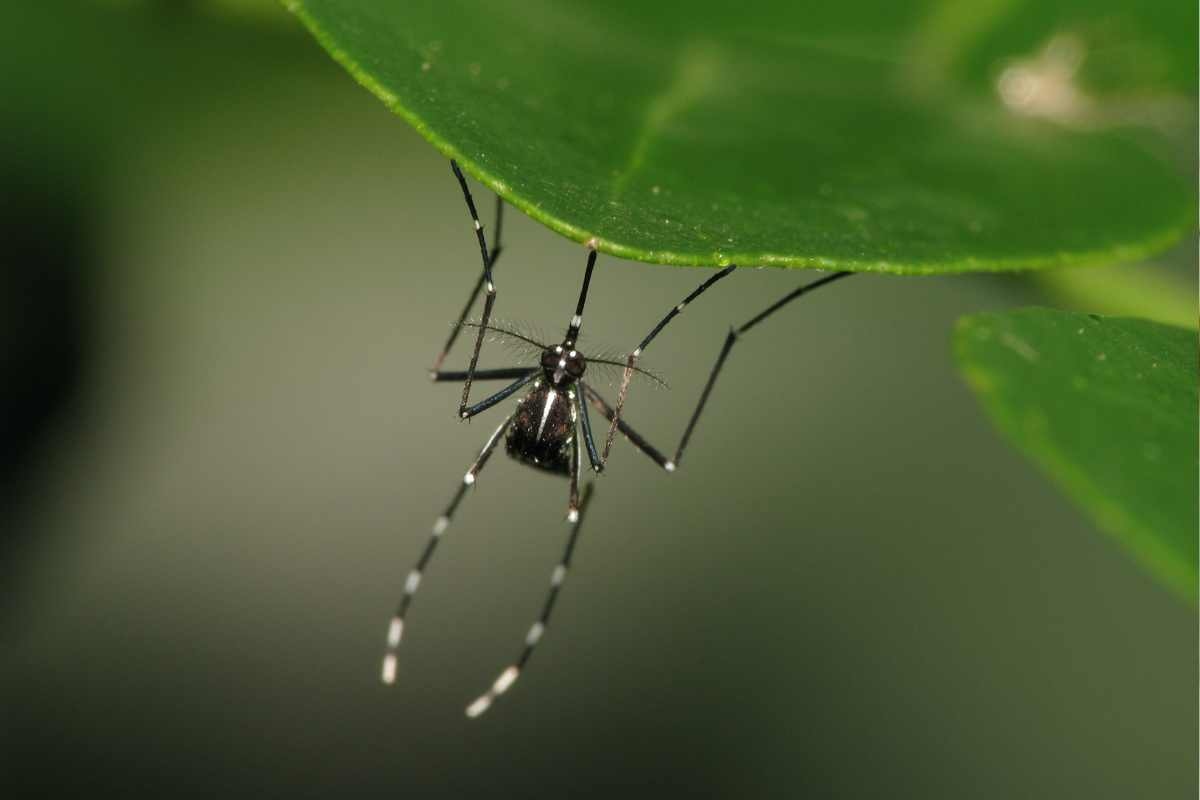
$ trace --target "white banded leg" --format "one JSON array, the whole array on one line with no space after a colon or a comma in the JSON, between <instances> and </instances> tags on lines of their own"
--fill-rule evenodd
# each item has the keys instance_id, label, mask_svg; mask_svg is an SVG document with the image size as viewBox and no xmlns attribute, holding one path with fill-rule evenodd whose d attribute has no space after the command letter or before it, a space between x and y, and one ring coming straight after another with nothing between
<instances>
[{"instance_id":1,"label":"white banded leg","mask_svg":"<svg viewBox=\"0 0 1200 800\"><path fill-rule=\"evenodd\" d=\"M665 456L627 423L626 419L617 419L616 424L619 430L634 447L654 461L658 466L669 472L673 472L676 468L674 462ZM613 408L592 386L580 382L583 394L593 406L599 410L611 424L616 417Z\"/></svg>"},{"instance_id":2,"label":"white banded leg","mask_svg":"<svg viewBox=\"0 0 1200 800\"><path fill-rule=\"evenodd\" d=\"M496 289L491 268L491 255L488 249L485 235L471 194L465 178L456 161L451 160L452 170L458 181L471 216L481 255L484 276L485 300L482 316L468 367L459 409L460 418L465 419L472 416L468 407L470 391L484 338L496 298Z\"/></svg>"},{"instance_id":3,"label":"white banded leg","mask_svg":"<svg viewBox=\"0 0 1200 800\"><path fill-rule=\"evenodd\" d=\"M574 346L577 340L582 323L583 315L591 279L597 256L594 246L594 242L588 242L589 251L585 269L585 274L581 288L575 312L570 321L564 341L568 346Z\"/></svg>"},{"instance_id":4,"label":"white banded leg","mask_svg":"<svg viewBox=\"0 0 1200 800\"><path fill-rule=\"evenodd\" d=\"M695 407L689 419L672 458L666 458L627 427L622 418L622 410L631 376L637 359L645 347L685 305L734 268L730 267L708 280L665 316L628 358L615 410L611 410L599 395L585 387L588 398L610 419L610 427L602 459L607 460L612 439L618 429L669 473L675 471L730 352L741 336L796 299L816 289L853 274L847 271L837 272L824 276L799 287L771 305L742 325L729 331Z\"/></svg>"},{"instance_id":5,"label":"white banded leg","mask_svg":"<svg viewBox=\"0 0 1200 800\"><path fill-rule=\"evenodd\" d=\"M551 574L550 587L540 614L527 633L521 653L517 660L503 670L488 690L471 703L466 710L467 717L477 717L486 711L498 697L510 688L525 667L537 645L544 635L568 570L581 528L582 520L593 491L593 484L588 482L582 493L577 516L574 520L568 519L571 529L563 555Z\"/></svg>"},{"instance_id":6,"label":"white banded leg","mask_svg":"<svg viewBox=\"0 0 1200 800\"><path fill-rule=\"evenodd\" d=\"M462 329L465 322L488 278L487 271L481 272L463 308L457 321L452 328L441 350L435 359L431 372L434 376L438 375L442 365L449 353ZM493 243L486 263L493 271L503 249L500 243L502 226L504 204L500 197L496 195L495 224L493 228Z\"/></svg>"},{"instance_id":7,"label":"white banded leg","mask_svg":"<svg viewBox=\"0 0 1200 800\"><path fill-rule=\"evenodd\" d=\"M628 357L618 395L615 411L605 441L601 458L602 462L607 462L623 410L630 382L635 371L636 364L645 349L661 331L693 301L713 285L733 272L737 266L729 266L707 279L667 313L645 337Z\"/></svg>"},{"instance_id":8,"label":"white banded leg","mask_svg":"<svg viewBox=\"0 0 1200 800\"><path fill-rule=\"evenodd\" d=\"M579 476L582 471L582 462L581 449L579 441L579 427L577 415L577 397L574 389L568 393L571 404L571 415L573 424L571 444L572 450L569 472L569 499L567 517L568 522L574 523L578 521L579 513L579 493L578 482Z\"/></svg>"},{"instance_id":9,"label":"white banded leg","mask_svg":"<svg viewBox=\"0 0 1200 800\"><path fill-rule=\"evenodd\" d=\"M510 414L488 439L476 460L465 474L454 495L441 516L435 521L431 534L419 559L406 577L402 595L396 611L389 624L381 672L381 680L388 685L395 683L397 668L397 653L403 634L406 616L413 597L420 585L424 573L444 532L448 527L455 512L469 487L473 486L479 473L491 455L505 431L514 418Z\"/></svg>"}]
</instances>

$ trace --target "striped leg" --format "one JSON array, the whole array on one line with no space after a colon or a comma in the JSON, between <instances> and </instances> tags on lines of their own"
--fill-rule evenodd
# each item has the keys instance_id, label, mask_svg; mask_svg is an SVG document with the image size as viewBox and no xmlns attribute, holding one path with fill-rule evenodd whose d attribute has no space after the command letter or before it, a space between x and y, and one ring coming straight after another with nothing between
<instances>
[{"instance_id":1,"label":"striped leg","mask_svg":"<svg viewBox=\"0 0 1200 800\"><path fill-rule=\"evenodd\" d=\"M457 321L452 328L444 345L437 357L431 369L431 373L437 381L441 366L448 355L456 340L487 279L487 272L482 270ZM504 202L497 195L496 202L494 233L492 245L487 263L494 269L502 251L501 238ZM457 380L465 380L465 373L463 378Z\"/></svg>"},{"instance_id":2,"label":"striped leg","mask_svg":"<svg viewBox=\"0 0 1200 800\"><path fill-rule=\"evenodd\" d=\"M564 340L564 344L569 347L573 347L577 341L583 318L583 314L586 302L591 279L596 261L597 255L596 251L592 249L593 245L589 243L589 251L585 269L585 274L581 288L575 312L570 321Z\"/></svg>"},{"instance_id":3,"label":"striped leg","mask_svg":"<svg viewBox=\"0 0 1200 800\"><path fill-rule=\"evenodd\" d=\"M459 183L472 218L481 254L483 264L484 282L486 293L484 308L468 368L459 409L459 416L463 419L469 418L468 407L470 391L484 338L496 299L496 290L491 269L491 262L486 240L473 199L465 179L456 161L451 160L451 167Z\"/></svg>"},{"instance_id":4,"label":"striped leg","mask_svg":"<svg viewBox=\"0 0 1200 800\"><path fill-rule=\"evenodd\" d=\"M845 271L830 274L795 289L739 327L730 329L672 458L666 458L625 424L621 417L622 406L637 357L645 347L678 312L705 289L734 268L730 267L701 286L662 320L628 359L615 411L598 394L587 386L584 390L589 399L611 422L603 456L607 460L612 438L618 429L636 446L668 472L675 471L726 360L739 337L797 298L811 291L852 274Z\"/></svg>"},{"instance_id":5,"label":"striped leg","mask_svg":"<svg viewBox=\"0 0 1200 800\"><path fill-rule=\"evenodd\" d=\"M674 471L674 464L629 425L624 419L619 419L617 425L619 430L633 446L646 455L660 467L668 471ZM589 402L611 422L615 419L615 412L611 405L596 391L589 385L583 385L583 391Z\"/></svg>"},{"instance_id":6,"label":"striped leg","mask_svg":"<svg viewBox=\"0 0 1200 800\"><path fill-rule=\"evenodd\" d=\"M578 492L577 487L578 477L582 470L579 441L581 433L585 442L590 465L594 472L599 473L603 470L603 464L598 455L592 431L586 404L583 398L582 382L578 382L577 388L569 391L569 396L572 403L571 415L575 426L573 439L574 457L574 469L571 475L571 504L569 515L577 515ZM589 252L583 281L575 312L570 321L564 340L564 347L573 348L580 332L590 283L597 255L589 242ZM559 369L565 367L566 359L559 362ZM576 352L571 351L568 355L574 357Z\"/></svg>"},{"instance_id":7,"label":"striped leg","mask_svg":"<svg viewBox=\"0 0 1200 800\"><path fill-rule=\"evenodd\" d=\"M382 664L382 681L389 685L395 682L397 665L397 651L401 641L407 612L413 597L419 586L423 575L436 549L442 535L448 527L453 516L468 488L474 485L478 474L484 466L514 417L508 416L486 442L479 455L464 476L455 493L442 515L435 521L430 538L416 564L407 576L401 600L388 628L386 649Z\"/></svg>"},{"instance_id":8,"label":"striped leg","mask_svg":"<svg viewBox=\"0 0 1200 800\"><path fill-rule=\"evenodd\" d=\"M705 281L675 307L657 324L628 357L619 392L614 416L612 417L602 453L602 462L607 462L611 449L612 443L619 426L619 422L626 398L630 381L634 373L636 364L644 350L666 325L680 313L693 301L713 285L734 271L737 266L729 266Z\"/></svg>"},{"instance_id":9,"label":"striped leg","mask_svg":"<svg viewBox=\"0 0 1200 800\"><path fill-rule=\"evenodd\" d=\"M568 522L574 523L578 521L579 515L579 493L578 482L579 476L582 471L581 456L581 450L579 439L578 424L576 423L571 441L572 454L569 472L569 499L567 517ZM576 416L575 408L572 408L572 418ZM571 397L571 402L576 402L575 397Z\"/></svg>"},{"instance_id":10,"label":"striped leg","mask_svg":"<svg viewBox=\"0 0 1200 800\"><path fill-rule=\"evenodd\" d=\"M568 571L581 528L582 519L593 492L593 484L588 482L583 491L576 518L569 521L571 528L563 556L552 572L549 591L539 616L527 633L522 650L516 662L504 669L489 689L466 708L467 717L478 717L490 707L497 697L509 689L526 665L547 627L562 585Z\"/></svg>"}]
</instances>

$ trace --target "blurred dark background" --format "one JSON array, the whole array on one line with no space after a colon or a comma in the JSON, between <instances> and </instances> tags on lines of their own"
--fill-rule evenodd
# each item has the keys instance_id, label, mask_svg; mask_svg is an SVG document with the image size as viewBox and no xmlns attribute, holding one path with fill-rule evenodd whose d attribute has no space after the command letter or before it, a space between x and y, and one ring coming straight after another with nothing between
<instances>
[{"instance_id":1,"label":"blurred dark background","mask_svg":"<svg viewBox=\"0 0 1200 800\"><path fill-rule=\"evenodd\" d=\"M414 607L396 688L377 682L384 629L401 582L434 520L494 422L455 423L457 387L431 385L424 375L478 268L461 201L444 159L340 70L276 5L230 2L32 4L4 12L13 39L0 54L5 100L0 116L0 787L3 797L232 795L305 796L882 796L1195 797L1197 773L1196 612L1170 596L993 433L953 368L947 336L961 312L1071 300L1061 285L1015 277L933 279L857 278L814 296L736 349L679 474L669 478L622 445L598 490L555 621L526 674L483 720L468 722L461 710L515 654L562 546L564 485L497 457L459 513ZM674 388L634 394L628 413L654 442L673 444L730 322L741 321L807 277L766 269L737 274L656 343L650 362ZM582 263L580 248L511 212L498 313L555 330L570 314ZM704 273L601 259L593 285L588 340L626 349ZM1118 281L1144 274L1195 310L1195 242L1150 263L1109 271Z\"/></svg>"}]
</instances>

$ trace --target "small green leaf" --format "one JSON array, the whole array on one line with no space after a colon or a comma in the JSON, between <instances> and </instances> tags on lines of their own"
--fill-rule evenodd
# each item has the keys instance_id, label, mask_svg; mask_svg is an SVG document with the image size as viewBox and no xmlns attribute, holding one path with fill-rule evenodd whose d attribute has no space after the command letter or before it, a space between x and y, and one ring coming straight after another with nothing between
<instances>
[{"instance_id":1,"label":"small green leaf","mask_svg":"<svg viewBox=\"0 0 1200 800\"><path fill-rule=\"evenodd\" d=\"M1122 542L1169 587L1196 601L1198 512L1197 333L1139 319L1114 318L1033 308L1011 312L972 315L960 319L954 338L955 354L967 379L996 425L1094 518L1097 524Z\"/></svg>"},{"instance_id":2,"label":"small green leaf","mask_svg":"<svg viewBox=\"0 0 1200 800\"><path fill-rule=\"evenodd\" d=\"M537 220L579 242L594 238L602 251L641 261L686 265L743 264L915 273L1021 269L1139 258L1166 245L1192 226L1192 193L1187 184L1122 128L1156 117L1129 100L1156 89L1158 102L1145 108L1193 114L1190 97L1172 83L1176 69L1138 73L1138 83L1109 104L1075 68L1103 63L1102 53L1085 62L1086 46L1107 47L1114 35L1144 63L1192 64L1185 54L1192 28L1136 25L1156 16L1157 1L1113 17L1077 2L882 2L740 4L695 0L682 7L664 3L497 0L486 2L368 0L285 0L331 54L386 104L481 181ZM996 73L1008 59L1027 66L1006 104ZM1040 94L1028 95L1028 77L1045 82Z\"/></svg>"}]
</instances>

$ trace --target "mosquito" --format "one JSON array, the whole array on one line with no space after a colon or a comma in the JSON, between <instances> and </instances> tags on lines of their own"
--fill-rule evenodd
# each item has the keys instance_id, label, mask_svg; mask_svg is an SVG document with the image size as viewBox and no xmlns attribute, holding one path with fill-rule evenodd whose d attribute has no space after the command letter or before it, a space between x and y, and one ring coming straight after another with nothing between
<instances>
[{"instance_id":1,"label":"mosquito","mask_svg":"<svg viewBox=\"0 0 1200 800\"><path fill-rule=\"evenodd\" d=\"M436 520L426 545L405 580L400 601L388 627L381 676L385 685L396 682L398 654L410 605L438 545L458 507L503 438L506 454L522 464L568 478L567 522L570 527L564 551L551 574L548 592L540 613L527 632L519 655L466 710L468 718L480 716L515 683L544 634L567 574L593 489L591 480L580 490L584 450L592 473L602 474L617 432L666 472L675 473L728 355L739 338L796 298L847 276L851 272L834 272L797 288L739 327L731 328L672 456L664 455L625 421L623 411L634 375L651 375L637 365L647 347L688 305L737 269L734 265L717 271L672 308L622 361L586 356L577 346L597 254L594 240L589 243L584 275L575 310L560 342L542 343L522 333L491 323L497 292L493 271L502 251L500 241L504 202L497 196L493 243L490 249L471 193L458 163L450 161L472 220L482 260L482 271L430 372L434 382L464 382L457 416L463 420L471 419L521 392L515 408L495 428L462 479L442 514ZM483 344L489 333L516 340L540 353L536 364L479 370L478 363ZM585 378L589 363L610 365L624 369L616 403L609 403ZM465 372L441 369L461 330L476 328L473 350ZM474 382L511 380L504 388L473 404L469 400ZM589 414L589 405L609 422L602 453L597 447ZM485 294L482 316L478 324L466 321L481 292Z\"/></svg>"}]
</instances>

